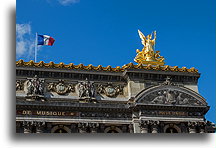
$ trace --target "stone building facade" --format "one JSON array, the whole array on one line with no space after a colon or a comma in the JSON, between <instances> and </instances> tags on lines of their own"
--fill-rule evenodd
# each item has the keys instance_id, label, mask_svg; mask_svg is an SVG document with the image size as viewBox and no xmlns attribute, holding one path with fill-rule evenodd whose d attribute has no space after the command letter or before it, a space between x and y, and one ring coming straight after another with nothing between
<instances>
[{"instance_id":1,"label":"stone building facade","mask_svg":"<svg viewBox=\"0 0 216 148\"><path fill-rule=\"evenodd\" d=\"M32 61L26 62L20 60L16 62L16 132L19 133L210 133L215 132L215 125L205 119L205 115L208 111L209 107L205 99L199 94L197 85L200 75L195 68L188 69L185 67L180 68L176 66L145 65L141 64L135 65L132 63L127 64L122 67L118 66L114 68L110 66L105 67L92 65L84 66L83 64L75 65L71 63L67 65L63 63L56 64L52 62L48 63L40 62L36 63Z\"/></svg>"}]
</instances>

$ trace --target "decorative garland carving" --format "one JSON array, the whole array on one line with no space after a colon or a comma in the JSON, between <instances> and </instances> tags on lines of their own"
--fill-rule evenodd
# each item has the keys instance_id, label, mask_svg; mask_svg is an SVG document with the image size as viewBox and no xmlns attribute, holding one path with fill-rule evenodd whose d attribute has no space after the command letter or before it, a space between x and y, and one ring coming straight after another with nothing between
<instances>
[{"instance_id":1,"label":"decorative garland carving","mask_svg":"<svg viewBox=\"0 0 216 148\"><path fill-rule=\"evenodd\" d=\"M49 83L47 88L48 88L49 91L53 91L60 95L65 95L67 93L71 92L75 92L75 84L70 84L66 85L63 80L59 80L59 82L57 83Z\"/></svg>"},{"instance_id":2,"label":"decorative garland carving","mask_svg":"<svg viewBox=\"0 0 216 148\"><path fill-rule=\"evenodd\" d=\"M104 94L109 97L115 97L119 95L123 95L123 90L124 86L122 85L105 84L99 84L97 88L97 92L101 94Z\"/></svg>"}]
</instances>

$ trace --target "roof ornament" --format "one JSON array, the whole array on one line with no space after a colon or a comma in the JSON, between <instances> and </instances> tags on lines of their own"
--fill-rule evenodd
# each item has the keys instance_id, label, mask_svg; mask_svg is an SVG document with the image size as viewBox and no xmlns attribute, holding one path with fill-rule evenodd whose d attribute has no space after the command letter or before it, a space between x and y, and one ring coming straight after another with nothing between
<instances>
[{"instance_id":1,"label":"roof ornament","mask_svg":"<svg viewBox=\"0 0 216 148\"><path fill-rule=\"evenodd\" d=\"M139 64L144 64L149 65L147 64L156 65L163 65L165 64L164 60L165 60L163 56L160 56L160 51L155 51L156 37L156 31L154 31L154 39L152 39L152 33L146 36L139 30L138 31L139 35L141 39L141 41L144 46L141 52L139 49L136 50L137 54L135 58L134 57L134 61L138 63Z\"/></svg>"}]
</instances>

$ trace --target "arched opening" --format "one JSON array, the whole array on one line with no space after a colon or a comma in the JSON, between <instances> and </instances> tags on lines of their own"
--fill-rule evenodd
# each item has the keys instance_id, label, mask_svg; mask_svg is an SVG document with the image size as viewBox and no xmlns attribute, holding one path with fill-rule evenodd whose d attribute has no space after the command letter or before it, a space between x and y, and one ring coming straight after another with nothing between
<instances>
[{"instance_id":1,"label":"arched opening","mask_svg":"<svg viewBox=\"0 0 216 148\"><path fill-rule=\"evenodd\" d=\"M118 131L114 130L111 130L107 131L107 133L120 133Z\"/></svg>"},{"instance_id":2,"label":"arched opening","mask_svg":"<svg viewBox=\"0 0 216 148\"><path fill-rule=\"evenodd\" d=\"M122 133L121 129L115 126L109 126L111 127L107 127L104 131L104 133Z\"/></svg>"},{"instance_id":3,"label":"arched opening","mask_svg":"<svg viewBox=\"0 0 216 148\"><path fill-rule=\"evenodd\" d=\"M71 130L66 126L60 125L56 125L58 126L54 126L51 130L51 133L71 133Z\"/></svg>"},{"instance_id":4,"label":"arched opening","mask_svg":"<svg viewBox=\"0 0 216 148\"><path fill-rule=\"evenodd\" d=\"M61 128L58 129L53 132L56 133L67 133L67 131L65 129Z\"/></svg>"},{"instance_id":5,"label":"arched opening","mask_svg":"<svg viewBox=\"0 0 216 148\"><path fill-rule=\"evenodd\" d=\"M164 129L164 133L181 133L181 130L177 125L173 124L169 124L165 126Z\"/></svg>"},{"instance_id":6,"label":"arched opening","mask_svg":"<svg viewBox=\"0 0 216 148\"><path fill-rule=\"evenodd\" d=\"M171 127L170 127L166 129L165 133L178 133L178 132L175 128Z\"/></svg>"}]
</instances>

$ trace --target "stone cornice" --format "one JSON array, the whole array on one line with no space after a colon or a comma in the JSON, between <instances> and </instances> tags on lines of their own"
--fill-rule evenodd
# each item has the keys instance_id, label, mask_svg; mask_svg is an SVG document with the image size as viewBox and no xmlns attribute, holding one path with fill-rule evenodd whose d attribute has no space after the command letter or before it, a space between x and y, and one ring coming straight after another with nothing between
<instances>
[{"instance_id":1,"label":"stone cornice","mask_svg":"<svg viewBox=\"0 0 216 148\"><path fill-rule=\"evenodd\" d=\"M18 60L20 61L16 61L16 66L19 67L31 67L44 68L63 69L68 69L68 70L72 69L90 71L97 71L116 72L123 72L128 69L147 70L164 71L179 72L198 73L198 70L193 67L189 69L185 67L179 68L178 66L174 66L172 67L168 65L163 66L157 65L156 66L152 65L143 65L141 64L135 65L132 63L127 64L123 66L122 67L118 66L114 68L110 66L110 65L106 67L102 67L102 65L94 66L91 64L87 65L89 66L84 66L83 64L75 65L72 63L68 64L68 65L61 62L58 64L57 64L53 62L48 63L44 63L43 61L36 63L33 61L25 62L22 60Z\"/></svg>"}]
</instances>

